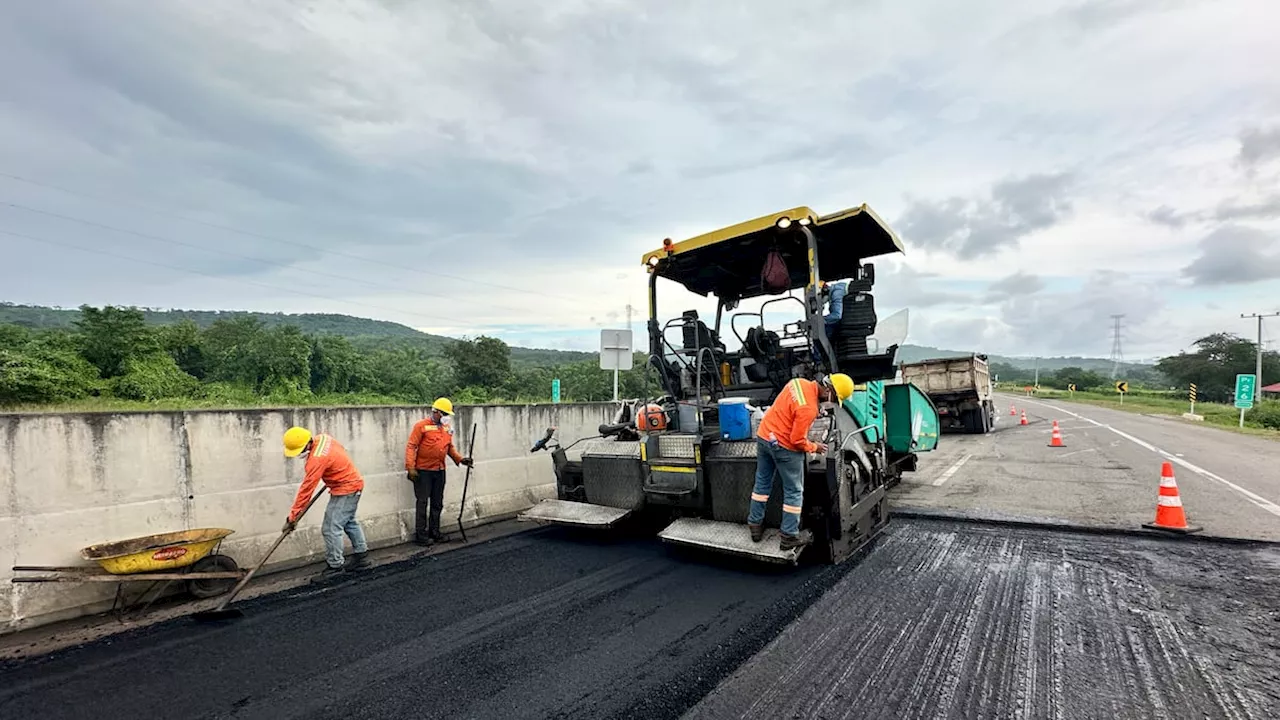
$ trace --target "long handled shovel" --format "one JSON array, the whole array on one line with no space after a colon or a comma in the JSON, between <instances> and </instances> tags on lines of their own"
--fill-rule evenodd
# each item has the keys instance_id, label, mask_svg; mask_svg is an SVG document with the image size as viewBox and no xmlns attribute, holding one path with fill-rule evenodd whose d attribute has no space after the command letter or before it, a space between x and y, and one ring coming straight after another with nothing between
<instances>
[{"instance_id":1,"label":"long handled shovel","mask_svg":"<svg viewBox=\"0 0 1280 720\"><path fill-rule=\"evenodd\" d=\"M241 617L244 613L237 608L228 609L227 607L230 603L249 581L252 576L265 565L268 559L291 532L291 530L285 530L267 552L257 566L245 575L226 598L215 609L198 612L192 615L192 619L201 622L208 622L232 619ZM324 486L312 498L296 520L300 520L325 491Z\"/></svg>"},{"instance_id":2,"label":"long handled shovel","mask_svg":"<svg viewBox=\"0 0 1280 720\"><path fill-rule=\"evenodd\" d=\"M473 454L476 434L476 424L473 423L473 427L471 432L467 457L472 460L472 465L468 465L464 481L464 489L460 506L458 521L458 526L459 532L464 542L468 542L463 527L462 520L465 507L465 502L474 460Z\"/></svg>"}]
</instances>

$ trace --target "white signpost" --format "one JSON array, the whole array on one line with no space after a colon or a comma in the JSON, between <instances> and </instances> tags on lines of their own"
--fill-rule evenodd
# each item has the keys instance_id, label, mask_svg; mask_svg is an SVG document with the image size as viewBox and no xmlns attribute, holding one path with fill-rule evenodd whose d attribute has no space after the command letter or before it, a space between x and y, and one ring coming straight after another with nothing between
<instances>
[{"instance_id":1,"label":"white signpost","mask_svg":"<svg viewBox=\"0 0 1280 720\"><path fill-rule=\"evenodd\" d=\"M618 398L619 371L632 369L633 365L632 334L631 330L606 329L601 331L600 354L600 367L604 370L612 370L614 374L613 381L613 398L615 402Z\"/></svg>"}]
</instances>

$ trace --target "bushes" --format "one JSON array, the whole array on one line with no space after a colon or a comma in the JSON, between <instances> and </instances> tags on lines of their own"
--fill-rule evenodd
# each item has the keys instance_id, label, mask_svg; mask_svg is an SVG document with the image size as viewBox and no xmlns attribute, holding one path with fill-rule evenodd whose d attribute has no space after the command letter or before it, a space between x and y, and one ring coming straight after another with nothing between
<instances>
[{"instance_id":1,"label":"bushes","mask_svg":"<svg viewBox=\"0 0 1280 720\"><path fill-rule=\"evenodd\" d=\"M1245 419L1246 425L1269 429L1280 430L1280 400L1266 400L1245 412Z\"/></svg>"},{"instance_id":2,"label":"bushes","mask_svg":"<svg viewBox=\"0 0 1280 720\"><path fill-rule=\"evenodd\" d=\"M71 401L88 397L102 390L102 383L96 369L76 353L66 350L28 346L19 350L0 349L0 404L41 404Z\"/></svg>"},{"instance_id":3,"label":"bushes","mask_svg":"<svg viewBox=\"0 0 1280 720\"><path fill-rule=\"evenodd\" d=\"M128 358L123 364L124 374L114 379L111 384L113 395L123 399L152 402L163 399L189 397L193 395L199 384L198 380L181 369L170 355L158 352L144 357Z\"/></svg>"}]
</instances>

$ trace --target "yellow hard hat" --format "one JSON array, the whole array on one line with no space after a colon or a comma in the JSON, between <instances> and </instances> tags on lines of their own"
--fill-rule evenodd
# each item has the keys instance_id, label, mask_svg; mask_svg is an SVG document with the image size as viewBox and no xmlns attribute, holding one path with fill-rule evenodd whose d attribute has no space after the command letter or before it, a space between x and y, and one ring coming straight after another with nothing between
<instances>
[{"instance_id":1,"label":"yellow hard hat","mask_svg":"<svg viewBox=\"0 0 1280 720\"><path fill-rule=\"evenodd\" d=\"M284 450L285 457L295 457L299 455L307 445L312 437L311 433L304 428L295 426L286 431L283 438Z\"/></svg>"},{"instance_id":2,"label":"yellow hard hat","mask_svg":"<svg viewBox=\"0 0 1280 720\"><path fill-rule=\"evenodd\" d=\"M439 398L432 404L432 408L441 412L446 415L452 415L454 411L452 402L447 398Z\"/></svg>"},{"instance_id":3,"label":"yellow hard hat","mask_svg":"<svg viewBox=\"0 0 1280 720\"><path fill-rule=\"evenodd\" d=\"M854 381L846 374L840 373L836 373L829 376L828 380L838 397L840 402L843 402L851 397L854 391Z\"/></svg>"}]
</instances>

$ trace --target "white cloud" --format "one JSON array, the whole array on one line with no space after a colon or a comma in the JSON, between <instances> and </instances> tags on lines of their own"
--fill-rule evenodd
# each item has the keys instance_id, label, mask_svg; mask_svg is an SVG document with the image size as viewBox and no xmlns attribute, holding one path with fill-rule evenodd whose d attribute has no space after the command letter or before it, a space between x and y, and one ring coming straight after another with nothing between
<instances>
[{"instance_id":1,"label":"white cloud","mask_svg":"<svg viewBox=\"0 0 1280 720\"><path fill-rule=\"evenodd\" d=\"M1280 10L1267 0L1073 0L1021 5L982 0L958 13L950 3L812 3L797 7L723 1L640 11L634 4L562 2L505 5L357 2L270 6L241 2L161 5L133 0L17 3L0 32L0 62L14 69L0 117L0 175L0 188L0 201L132 231L120 232L0 205L0 229L43 240L0 235L2 299L76 306L80 302L353 313L461 334L502 333L512 341L595 346L589 332L647 301L640 255L662 243L802 203L824 212L868 202L904 234L908 253L880 263L879 308L912 307L912 342L942 346L978 342L991 352L1108 352L1106 316L1122 311L1150 354L1176 350L1203 328L1194 312L1172 311L1192 283L1182 272L1230 222L1256 237L1277 237L1275 142L1280 122L1280 51L1272 38ZM781 28L819 27L800 53L778 39ZM1203 286L1195 291L1227 308L1242 299L1228 289ZM1280 281L1258 276L1251 290L1280 297ZM669 312L706 305L667 296ZM186 276L136 259L204 273Z\"/></svg>"}]
</instances>

